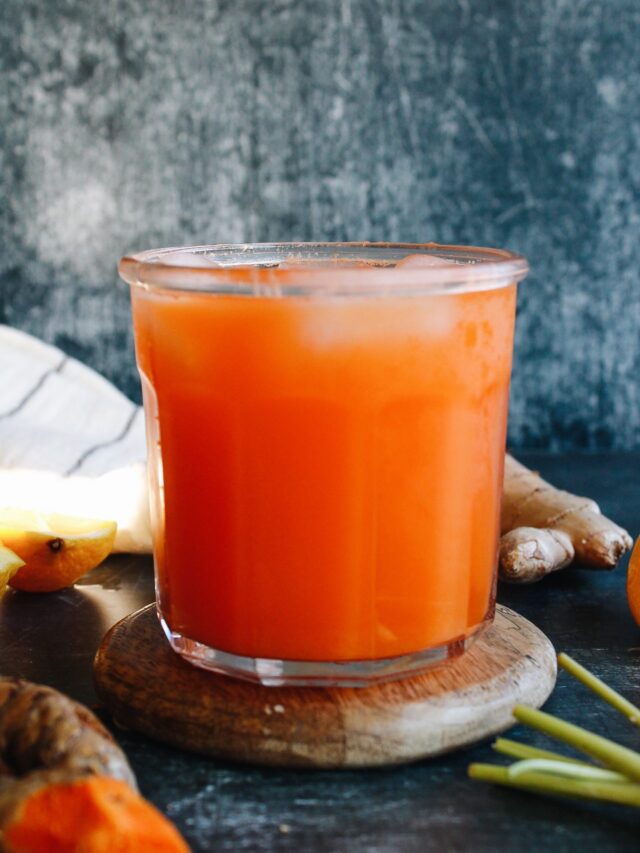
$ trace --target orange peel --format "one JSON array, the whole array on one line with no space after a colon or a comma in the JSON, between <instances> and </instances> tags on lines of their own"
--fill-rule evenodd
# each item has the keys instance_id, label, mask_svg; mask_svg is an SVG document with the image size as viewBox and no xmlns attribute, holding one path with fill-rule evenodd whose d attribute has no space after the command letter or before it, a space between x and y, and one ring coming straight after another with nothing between
<instances>
[{"instance_id":1,"label":"orange peel","mask_svg":"<svg viewBox=\"0 0 640 853\"><path fill-rule=\"evenodd\" d=\"M627 596L630 609L636 622L640 627L640 538L639 536L632 553L629 562L627 576Z\"/></svg>"},{"instance_id":2,"label":"orange peel","mask_svg":"<svg viewBox=\"0 0 640 853\"><path fill-rule=\"evenodd\" d=\"M7 580L11 587L18 590L33 592L46 592L55 591L69 586L104 560L112 550L117 528L116 522L73 517L56 514L43 514L9 508L0 509L0 543L16 555L22 562Z\"/></svg>"}]
</instances>

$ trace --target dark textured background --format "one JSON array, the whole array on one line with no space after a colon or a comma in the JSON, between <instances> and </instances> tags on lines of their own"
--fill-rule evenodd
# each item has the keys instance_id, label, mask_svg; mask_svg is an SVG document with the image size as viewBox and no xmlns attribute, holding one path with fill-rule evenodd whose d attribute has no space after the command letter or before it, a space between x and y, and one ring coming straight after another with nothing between
<instances>
[{"instance_id":1,"label":"dark textured background","mask_svg":"<svg viewBox=\"0 0 640 853\"><path fill-rule=\"evenodd\" d=\"M513 445L545 447L640 447L640 49L639 0L316 0L0 0L0 320L41 336L100 369L133 397L138 394L125 289L116 287L115 264L122 251L176 243L285 239L385 239L454 241L507 246L528 255L534 272L522 288L510 427Z\"/></svg>"}]
</instances>

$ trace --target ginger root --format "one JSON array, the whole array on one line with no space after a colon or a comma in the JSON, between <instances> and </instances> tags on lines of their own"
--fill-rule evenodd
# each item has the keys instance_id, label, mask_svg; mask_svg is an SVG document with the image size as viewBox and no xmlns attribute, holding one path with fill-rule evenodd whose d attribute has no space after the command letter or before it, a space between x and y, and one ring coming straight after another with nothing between
<instances>
[{"instance_id":1,"label":"ginger root","mask_svg":"<svg viewBox=\"0 0 640 853\"><path fill-rule=\"evenodd\" d=\"M88 709L50 688L14 679L0 679L0 849L18 853L72 853L83 849L98 853L152 850L162 853L186 853L188 848L172 824L137 794L135 777L124 754L109 733Z\"/></svg>"},{"instance_id":2,"label":"ginger root","mask_svg":"<svg viewBox=\"0 0 640 853\"><path fill-rule=\"evenodd\" d=\"M500 579L517 583L530 583L575 561L591 568L613 568L619 559L632 546L632 539L626 531L601 514L599 507L594 501L557 489L507 454L505 462L504 490L501 523L502 535L499 554Z\"/></svg>"}]
</instances>

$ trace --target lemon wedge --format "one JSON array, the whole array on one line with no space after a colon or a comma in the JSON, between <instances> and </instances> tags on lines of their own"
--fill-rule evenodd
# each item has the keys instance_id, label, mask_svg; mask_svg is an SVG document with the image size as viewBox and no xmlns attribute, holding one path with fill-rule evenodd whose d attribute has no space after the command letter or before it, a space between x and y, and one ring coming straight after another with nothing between
<instances>
[{"instance_id":1,"label":"lemon wedge","mask_svg":"<svg viewBox=\"0 0 640 853\"><path fill-rule=\"evenodd\" d=\"M3 595L11 578L13 577L20 567L24 566L24 562L12 551L0 543L0 598Z\"/></svg>"},{"instance_id":2,"label":"lemon wedge","mask_svg":"<svg viewBox=\"0 0 640 853\"><path fill-rule=\"evenodd\" d=\"M44 514L12 508L1 508L0 513L0 542L24 563L8 580L9 585L16 589L33 592L50 592L69 586L104 560L112 550L117 527L115 522L73 517L56 514Z\"/></svg>"}]
</instances>

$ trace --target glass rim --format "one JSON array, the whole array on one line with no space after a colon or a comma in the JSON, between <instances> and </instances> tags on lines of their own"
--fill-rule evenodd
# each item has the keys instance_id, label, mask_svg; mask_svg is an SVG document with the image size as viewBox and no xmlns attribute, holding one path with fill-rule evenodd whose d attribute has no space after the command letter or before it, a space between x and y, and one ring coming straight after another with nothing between
<instances>
[{"instance_id":1,"label":"glass rim","mask_svg":"<svg viewBox=\"0 0 640 853\"><path fill-rule=\"evenodd\" d=\"M162 290L225 294L272 296L323 294L376 294L425 292L429 293L492 289L521 281L529 271L529 264L522 255L503 249L477 246L429 243L373 242L271 242L267 243L228 243L159 248L123 256L118 266L119 275L130 285ZM442 257L442 264L396 268L388 258L395 253L397 260L411 253ZM206 255L226 259L226 265L214 266L167 263L170 257L179 254ZM282 267L259 263L261 257L278 256L280 262L296 257L313 262L306 265ZM352 267L339 263L350 259L364 261L369 265ZM334 262L320 265L321 260Z\"/></svg>"}]
</instances>

